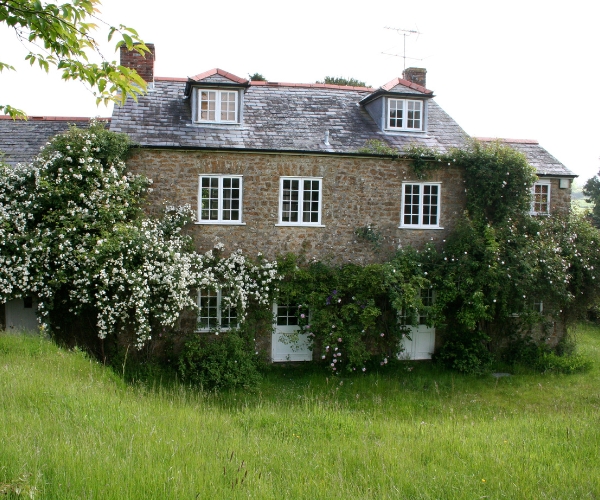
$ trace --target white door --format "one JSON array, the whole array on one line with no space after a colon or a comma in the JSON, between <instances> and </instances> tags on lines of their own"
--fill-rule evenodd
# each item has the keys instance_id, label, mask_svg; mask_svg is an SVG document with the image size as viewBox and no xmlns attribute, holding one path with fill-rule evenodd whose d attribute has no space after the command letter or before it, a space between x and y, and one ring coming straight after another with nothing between
<instances>
[{"instance_id":1,"label":"white door","mask_svg":"<svg viewBox=\"0 0 600 500\"><path fill-rule=\"evenodd\" d=\"M296 342L294 336L301 329L298 325L298 307L293 305L279 305L275 304L273 309L275 318L274 332L272 335L272 362L299 361L312 361L312 351L309 345L308 334L298 333Z\"/></svg>"},{"instance_id":2,"label":"white door","mask_svg":"<svg viewBox=\"0 0 600 500\"><path fill-rule=\"evenodd\" d=\"M431 359L435 345L435 327L431 327L427 326L427 313L419 314L418 326L410 326L410 340L406 337L402 339L401 344L403 351L400 355L400 359L423 360ZM432 306L434 299L434 293L432 289L421 290L421 299L424 306Z\"/></svg>"},{"instance_id":3,"label":"white door","mask_svg":"<svg viewBox=\"0 0 600 500\"><path fill-rule=\"evenodd\" d=\"M37 307L37 303L30 296L23 299L15 299L7 301L5 305L6 323L6 330L17 330L38 331L39 327L36 315Z\"/></svg>"},{"instance_id":4,"label":"white door","mask_svg":"<svg viewBox=\"0 0 600 500\"><path fill-rule=\"evenodd\" d=\"M409 335L411 339L403 338L401 344L404 350L400 355L400 359L422 360L431 359L434 350L435 342L435 328L424 325L419 325L417 326L411 326Z\"/></svg>"}]
</instances>

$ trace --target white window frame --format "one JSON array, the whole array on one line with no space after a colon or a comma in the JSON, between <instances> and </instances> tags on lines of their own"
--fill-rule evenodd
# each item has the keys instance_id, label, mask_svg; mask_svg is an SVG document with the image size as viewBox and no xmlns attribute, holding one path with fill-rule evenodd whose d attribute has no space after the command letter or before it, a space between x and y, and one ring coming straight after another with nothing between
<instances>
[{"instance_id":1,"label":"white window frame","mask_svg":"<svg viewBox=\"0 0 600 500\"><path fill-rule=\"evenodd\" d=\"M544 180L535 182L531 188L531 195L532 197L530 210L530 214L535 215L550 215L551 205L551 182L548 180ZM542 204L545 202L536 202L536 187L545 187L548 191L545 193L540 193L541 196L546 196L546 200L547 210L545 211L540 210L536 210L536 204Z\"/></svg>"},{"instance_id":2,"label":"white window frame","mask_svg":"<svg viewBox=\"0 0 600 500\"><path fill-rule=\"evenodd\" d=\"M441 182L403 182L402 185L400 222L400 228L423 229L444 229L440 226L441 210ZM426 187L437 187L437 204L424 204L425 196L432 196L431 194L427 195L423 193ZM437 206L436 223L424 223L424 220L432 215L424 214L424 207ZM407 195L406 190L408 186L419 186L419 192L415 194L411 192ZM418 196L418 203L406 203L406 196ZM410 204L411 207L418 207L418 214L408 213L407 208ZM416 223L412 222L405 222L405 217L415 216L416 215L418 219Z\"/></svg>"},{"instance_id":3,"label":"white window frame","mask_svg":"<svg viewBox=\"0 0 600 500\"><path fill-rule=\"evenodd\" d=\"M243 176L239 175L213 174L200 174L198 182L198 199L197 224L245 225L242 221L243 213ZM236 189L232 188L224 187L224 180L239 180L239 196L237 200L239 204L237 219L226 218L225 215L228 211L234 211L231 207L227 209L227 201L231 202L237 198L224 198L228 189ZM217 208L203 209L203 199L211 200L216 198L203 198L203 189L216 189L211 187L203 188L203 179L216 179L218 192L217 201ZM217 219L206 218L203 218L203 212L206 210L217 210Z\"/></svg>"},{"instance_id":4,"label":"white window frame","mask_svg":"<svg viewBox=\"0 0 600 500\"><path fill-rule=\"evenodd\" d=\"M322 218L322 181L323 177L297 177L287 176L280 178L278 221L277 226L303 226L324 227L321 222ZM298 184L297 194L298 200L287 200L286 193L290 189L284 189L285 184L288 180L292 183L297 180ZM304 182L318 182L318 198L317 202L305 199L307 193L315 192L314 189L305 190ZM297 215L297 221L284 220L284 213L290 215L294 213ZM316 211L309 207L309 210L305 210L305 203L318 203L318 207ZM316 220L303 221L308 213L309 219L314 219L309 214L316 214ZM290 206L293 203L297 203L297 210L292 210ZM288 206L291 209L287 210Z\"/></svg>"},{"instance_id":5,"label":"white window frame","mask_svg":"<svg viewBox=\"0 0 600 500\"><path fill-rule=\"evenodd\" d=\"M239 122L239 107L240 95L239 90L210 88L196 88L196 123L211 123L234 124ZM226 113L231 112L231 110L223 109L223 96L229 94L234 94L234 111L233 109L234 119L223 119L222 112ZM214 102L214 109L209 109L204 111L210 112L214 112L214 119L207 117L202 117L202 102ZM202 97L203 93L214 93L214 99L206 100L203 101Z\"/></svg>"},{"instance_id":6,"label":"white window frame","mask_svg":"<svg viewBox=\"0 0 600 500\"><path fill-rule=\"evenodd\" d=\"M238 327L238 319L235 307L231 307L223 308L222 303L222 293L221 289L215 290L207 288L198 290L197 294L198 314L196 331L201 332L212 331L216 330L223 331ZM214 318L208 314L203 316L203 312L206 308L203 307L203 300L207 300L211 298L216 298L216 305L211 309L216 309ZM207 326L201 325L202 321L205 317L208 322ZM223 318L228 318L227 324L223 327ZM231 322L231 318L235 318L235 323L232 327ZM211 318L214 323L215 324L211 324ZM232 316L231 312L234 312L234 316Z\"/></svg>"},{"instance_id":7,"label":"white window frame","mask_svg":"<svg viewBox=\"0 0 600 500\"><path fill-rule=\"evenodd\" d=\"M394 131L424 131L425 111L425 104L423 100L409 99L401 99L389 97L386 104L386 129ZM414 126L410 127L408 125L410 121L416 120L413 116L409 118L409 114L419 112L419 119L418 117L419 127ZM397 111L400 110L402 114L401 118L391 116L393 111ZM393 120L401 120L401 126L393 124ZM419 110L409 109L412 106L414 106L418 104Z\"/></svg>"},{"instance_id":8,"label":"white window frame","mask_svg":"<svg viewBox=\"0 0 600 500\"><path fill-rule=\"evenodd\" d=\"M436 291L431 287L429 288L422 288L418 290L418 295L425 309L420 309L416 310L417 326L422 325L427 325L427 320L430 308L436 303ZM398 315L398 319L401 325L408 326L413 326L406 323L406 319L407 317L406 310L402 309Z\"/></svg>"}]
</instances>

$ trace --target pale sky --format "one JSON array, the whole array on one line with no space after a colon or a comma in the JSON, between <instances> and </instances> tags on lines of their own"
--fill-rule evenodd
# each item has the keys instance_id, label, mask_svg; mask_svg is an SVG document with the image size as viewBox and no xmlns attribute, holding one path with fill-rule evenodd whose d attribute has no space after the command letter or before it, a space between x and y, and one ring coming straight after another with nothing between
<instances>
[{"instance_id":1,"label":"pale sky","mask_svg":"<svg viewBox=\"0 0 600 500\"><path fill-rule=\"evenodd\" d=\"M403 58L387 54L403 54L403 35L386 27L420 31L406 38L407 65L427 68L427 87L435 92L437 102L472 136L534 139L578 175L580 184L600 171L600 70L599 66L600 30L598 26L600 7L591 0L560 2L553 0L456 1L432 0L425 2L386 0L372 3L346 0L305 0L298 2L263 0L216 2L179 0L134 2L130 0L103 0L101 18L112 24L124 24L136 28L144 40L156 44L155 76L187 77L217 67L244 78L258 71L270 81L312 83L327 76L355 77L376 88L402 74ZM17 73L0 73L0 102L22 108L32 116L110 116L111 109L96 106L93 96L80 83L64 83L56 73L48 75L22 62L26 52L3 24L0 28L0 60L18 67ZM111 60L117 57L107 43L103 54ZM105 40L105 31L98 32L98 41Z\"/></svg>"}]
</instances>

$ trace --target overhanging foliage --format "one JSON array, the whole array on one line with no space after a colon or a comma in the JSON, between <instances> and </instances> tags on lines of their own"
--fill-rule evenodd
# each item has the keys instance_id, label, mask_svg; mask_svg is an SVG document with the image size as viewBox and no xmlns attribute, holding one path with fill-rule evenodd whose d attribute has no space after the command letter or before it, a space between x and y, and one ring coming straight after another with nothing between
<instances>
[{"instance_id":1,"label":"overhanging foliage","mask_svg":"<svg viewBox=\"0 0 600 500\"><path fill-rule=\"evenodd\" d=\"M30 50L25 59L32 65L36 64L47 73L52 65L62 71L62 78L66 80L79 80L88 85L93 91L97 103L113 101L123 103L128 96L135 98L139 94L145 92L146 82L132 69L121 66L115 61L107 61L100 52L99 45L92 35L97 28L99 0L75 0L61 4L43 3L37 0L0 0L0 25L4 24L15 31L17 38ZM142 55L149 54L149 50L133 28L121 25L108 27L108 41L116 34L121 35L115 47L126 46L128 50L133 50ZM25 117L24 111L17 109L6 103L0 103L0 111L13 117ZM16 69L10 64L0 60L0 71ZM94 55L100 57L101 63L90 62L89 57Z\"/></svg>"}]
</instances>

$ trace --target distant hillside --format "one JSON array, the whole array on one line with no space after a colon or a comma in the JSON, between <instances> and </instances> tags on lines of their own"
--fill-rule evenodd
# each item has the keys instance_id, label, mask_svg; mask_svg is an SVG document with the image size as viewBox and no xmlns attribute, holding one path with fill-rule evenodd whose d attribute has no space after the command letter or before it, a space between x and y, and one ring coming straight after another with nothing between
<instances>
[{"instance_id":1,"label":"distant hillside","mask_svg":"<svg viewBox=\"0 0 600 500\"><path fill-rule=\"evenodd\" d=\"M591 204L585 201L585 197L582 191L583 187L583 184L581 184L576 180L574 180L572 186L572 195L571 193L572 200L571 205L574 210L589 210L593 207Z\"/></svg>"}]
</instances>

